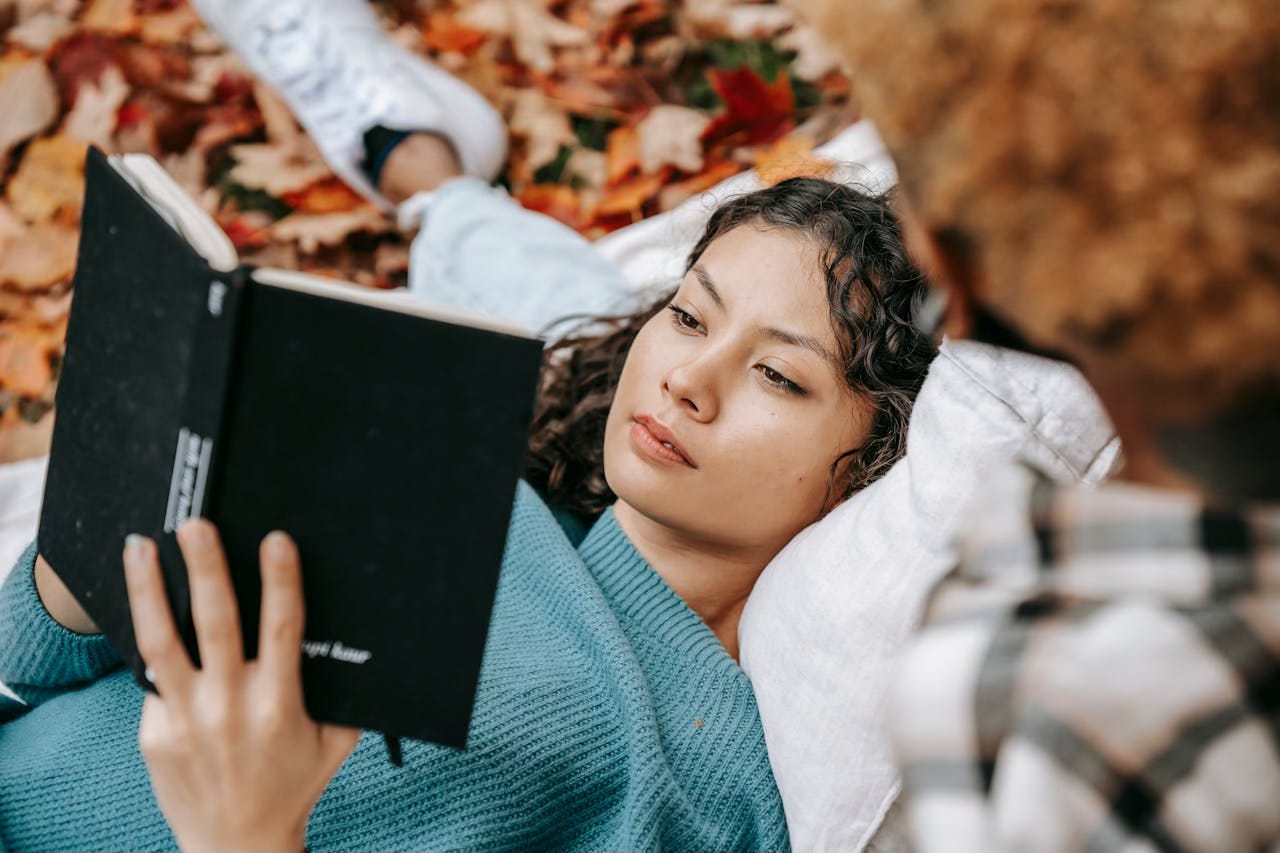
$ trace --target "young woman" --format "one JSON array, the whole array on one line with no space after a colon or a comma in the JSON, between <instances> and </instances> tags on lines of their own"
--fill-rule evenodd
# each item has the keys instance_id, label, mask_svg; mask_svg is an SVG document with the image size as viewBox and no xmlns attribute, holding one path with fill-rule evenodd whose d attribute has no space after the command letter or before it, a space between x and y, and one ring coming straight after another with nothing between
<instances>
[{"instance_id":1,"label":"young woman","mask_svg":"<svg viewBox=\"0 0 1280 853\"><path fill-rule=\"evenodd\" d=\"M738 617L759 572L796 533L885 470L903 451L907 416L932 352L910 323L922 279L906 259L888 203L829 182L800 179L730 201L713 215L677 290L654 306L551 348L527 473L515 504L467 751L408 742L402 769L389 765L379 739L308 720L298 680L302 618L298 553L283 533L263 540L262 645L247 663L216 531L205 522L187 523L178 534L189 569L202 668L194 669L173 630L151 542L131 536L124 557L139 645L160 693L145 699L99 635L66 594L53 570L30 548L0 592L0 676L32 706L0 729L0 840L13 848L245 849L494 849L784 849L788 837L749 683L736 664ZM389 154L371 184L394 201L422 189L438 190L413 252L461 222L486 222L482 238L556 246L543 265L496 271L462 239L441 247L476 292L529 276L552 282L567 263L596 268L588 248L466 178L455 148L436 135L414 134ZM590 523L589 532L559 522L552 509ZM298 14L313 23L319 10L304 3Z\"/></svg>"}]
</instances>

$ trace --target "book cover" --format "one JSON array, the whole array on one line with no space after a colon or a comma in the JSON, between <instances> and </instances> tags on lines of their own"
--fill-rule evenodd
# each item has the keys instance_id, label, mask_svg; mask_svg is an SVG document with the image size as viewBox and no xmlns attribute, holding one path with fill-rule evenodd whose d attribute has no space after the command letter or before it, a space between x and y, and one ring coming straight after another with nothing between
<instances>
[{"instance_id":1,"label":"book cover","mask_svg":"<svg viewBox=\"0 0 1280 853\"><path fill-rule=\"evenodd\" d=\"M308 709L316 719L464 746L515 488L523 463L542 347L536 339L272 284L266 272L214 270L97 152L90 152L81 245L39 538L40 550L137 672L120 556L124 536L133 531L157 537L178 625L193 648L184 570L171 532L187 514L205 516L218 525L232 570L248 651L257 648L258 542L270 530L286 529L300 545L307 612L302 678Z\"/></svg>"}]
</instances>

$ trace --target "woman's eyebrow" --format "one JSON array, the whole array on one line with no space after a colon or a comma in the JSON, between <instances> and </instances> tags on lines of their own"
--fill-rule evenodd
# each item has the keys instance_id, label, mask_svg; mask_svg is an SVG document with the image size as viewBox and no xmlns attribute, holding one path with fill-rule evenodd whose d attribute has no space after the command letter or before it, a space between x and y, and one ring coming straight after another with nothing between
<instances>
[{"instance_id":1,"label":"woman's eyebrow","mask_svg":"<svg viewBox=\"0 0 1280 853\"><path fill-rule=\"evenodd\" d=\"M842 369L840 361L818 339L811 336L795 333L774 327L758 327L759 331L765 336L786 344L803 348L809 350L833 366L838 372ZM702 266L695 265L691 270L699 282L719 308L724 309L724 301L714 284L710 275Z\"/></svg>"},{"instance_id":2,"label":"woman's eyebrow","mask_svg":"<svg viewBox=\"0 0 1280 853\"><path fill-rule=\"evenodd\" d=\"M724 302L713 282L708 272L700 266L695 265L692 270L696 278L719 308L724 308Z\"/></svg>"},{"instance_id":3,"label":"woman's eyebrow","mask_svg":"<svg viewBox=\"0 0 1280 853\"><path fill-rule=\"evenodd\" d=\"M814 353L832 365L839 371L841 367L839 360L817 339L811 336L793 333L774 327L761 327L760 331L766 336L782 343L807 349Z\"/></svg>"}]
</instances>

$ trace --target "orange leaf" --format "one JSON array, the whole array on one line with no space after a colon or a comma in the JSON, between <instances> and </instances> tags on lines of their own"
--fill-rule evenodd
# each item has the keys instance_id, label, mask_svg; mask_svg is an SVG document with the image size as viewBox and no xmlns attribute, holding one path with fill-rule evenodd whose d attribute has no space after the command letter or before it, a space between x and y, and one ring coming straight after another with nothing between
<instances>
[{"instance_id":1,"label":"orange leaf","mask_svg":"<svg viewBox=\"0 0 1280 853\"><path fill-rule=\"evenodd\" d=\"M710 189L722 181L741 172L743 167L734 161L721 160L698 174L681 181L664 186L659 194L659 208L664 211L671 209L683 201Z\"/></svg>"},{"instance_id":2,"label":"orange leaf","mask_svg":"<svg viewBox=\"0 0 1280 853\"><path fill-rule=\"evenodd\" d=\"M264 247L268 241L266 229L262 224L247 216L239 216L219 224L238 252Z\"/></svg>"},{"instance_id":3,"label":"orange leaf","mask_svg":"<svg viewBox=\"0 0 1280 853\"><path fill-rule=\"evenodd\" d=\"M725 104L725 112L713 120L704 133L704 139L713 140L738 133L745 134L744 144L752 145L772 141L790 130L794 123L795 104L793 91L787 73L781 70L773 84L768 83L748 66L732 70L710 69L708 75L711 85Z\"/></svg>"},{"instance_id":4,"label":"orange leaf","mask_svg":"<svg viewBox=\"0 0 1280 853\"><path fill-rule=\"evenodd\" d=\"M0 388L19 396L32 397L41 397L53 379L50 353L56 345L49 332L35 328L20 326L9 326L7 330L0 331Z\"/></svg>"},{"instance_id":5,"label":"orange leaf","mask_svg":"<svg viewBox=\"0 0 1280 853\"><path fill-rule=\"evenodd\" d=\"M298 212L311 213L330 213L351 210L364 204L364 199L336 177L331 177L315 182L300 190L285 193L280 198Z\"/></svg>"},{"instance_id":6,"label":"orange leaf","mask_svg":"<svg viewBox=\"0 0 1280 853\"><path fill-rule=\"evenodd\" d=\"M606 154L608 166L608 183L614 186L639 168L639 138L637 128L633 125L625 125L614 129L609 133L606 144Z\"/></svg>"},{"instance_id":7,"label":"orange leaf","mask_svg":"<svg viewBox=\"0 0 1280 853\"><path fill-rule=\"evenodd\" d=\"M623 213L631 213L639 219L644 203L651 198L662 188L672 171L667 167L653 175L640 175L627 182L607 190L594 210L596 216L603 217Z\"/></svg>"},{"instance_id":8,"label":"orange leaf","mask_svg":"<svg viewBox=\"0 0 1280 853\"><path fill-rule=\"evenodd\" d=\"M772 186L791 178L804 177L827 178L834 169L834 163L814 155L812 139L803 135L795 135L781 139L771 146L757 153L755 168L763 186Z\"/></svg>"},{"instance_id":9,"label":"orange leaf","mask_svg":"<svg viewBox=\"0 0 1280 853\"><path fill-rule=\"evenodd\" d=\"M570 187L556 184L533 184L526 187L516 195L517 200L526 208L552 217L572 227L576 226L579 218L579 197Z\"/></svg>"},{"instance_id":10,"label":"orange leaf","mask_svg":"<svg viewBox=\"0 0 1280 853\"><path fill-rule=\"evenodd\" d=\"M464 54L470 54L483 45L489 36L485 31L471 27L457 20L454 14L447 12L439 12L428 15L422 41L430 50L442 52L454 52Z\"/></svg>"}]
</instances>

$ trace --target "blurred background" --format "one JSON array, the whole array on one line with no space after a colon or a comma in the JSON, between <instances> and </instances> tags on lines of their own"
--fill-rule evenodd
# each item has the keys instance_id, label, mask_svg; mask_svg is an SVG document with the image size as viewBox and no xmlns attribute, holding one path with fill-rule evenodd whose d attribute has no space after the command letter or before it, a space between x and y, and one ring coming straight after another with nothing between
<instances>
[{"instance_id":1,"label":"blurred background","mask_svg":"<svg viewBox=\"0 0 1280 853\"><path fill-rule=\"evenodd\" d=\"M404 285L409 241L391 221L334 178L281 101L253 79L182 0L0 0L0 464L47 453L58 369L72 291L86 147L152 154L226 231L246 262L298 269L381 289ZM783 5L720 0L383 0L373 3L394 39L468 81L500 108L510 128L511 157L500 181L524 206L552 215L592 239L665 210L743 170L755 168L766 183L827 169L812 150L857 118L846 75L835 56Z\"/></svg>"}]
</instances>

